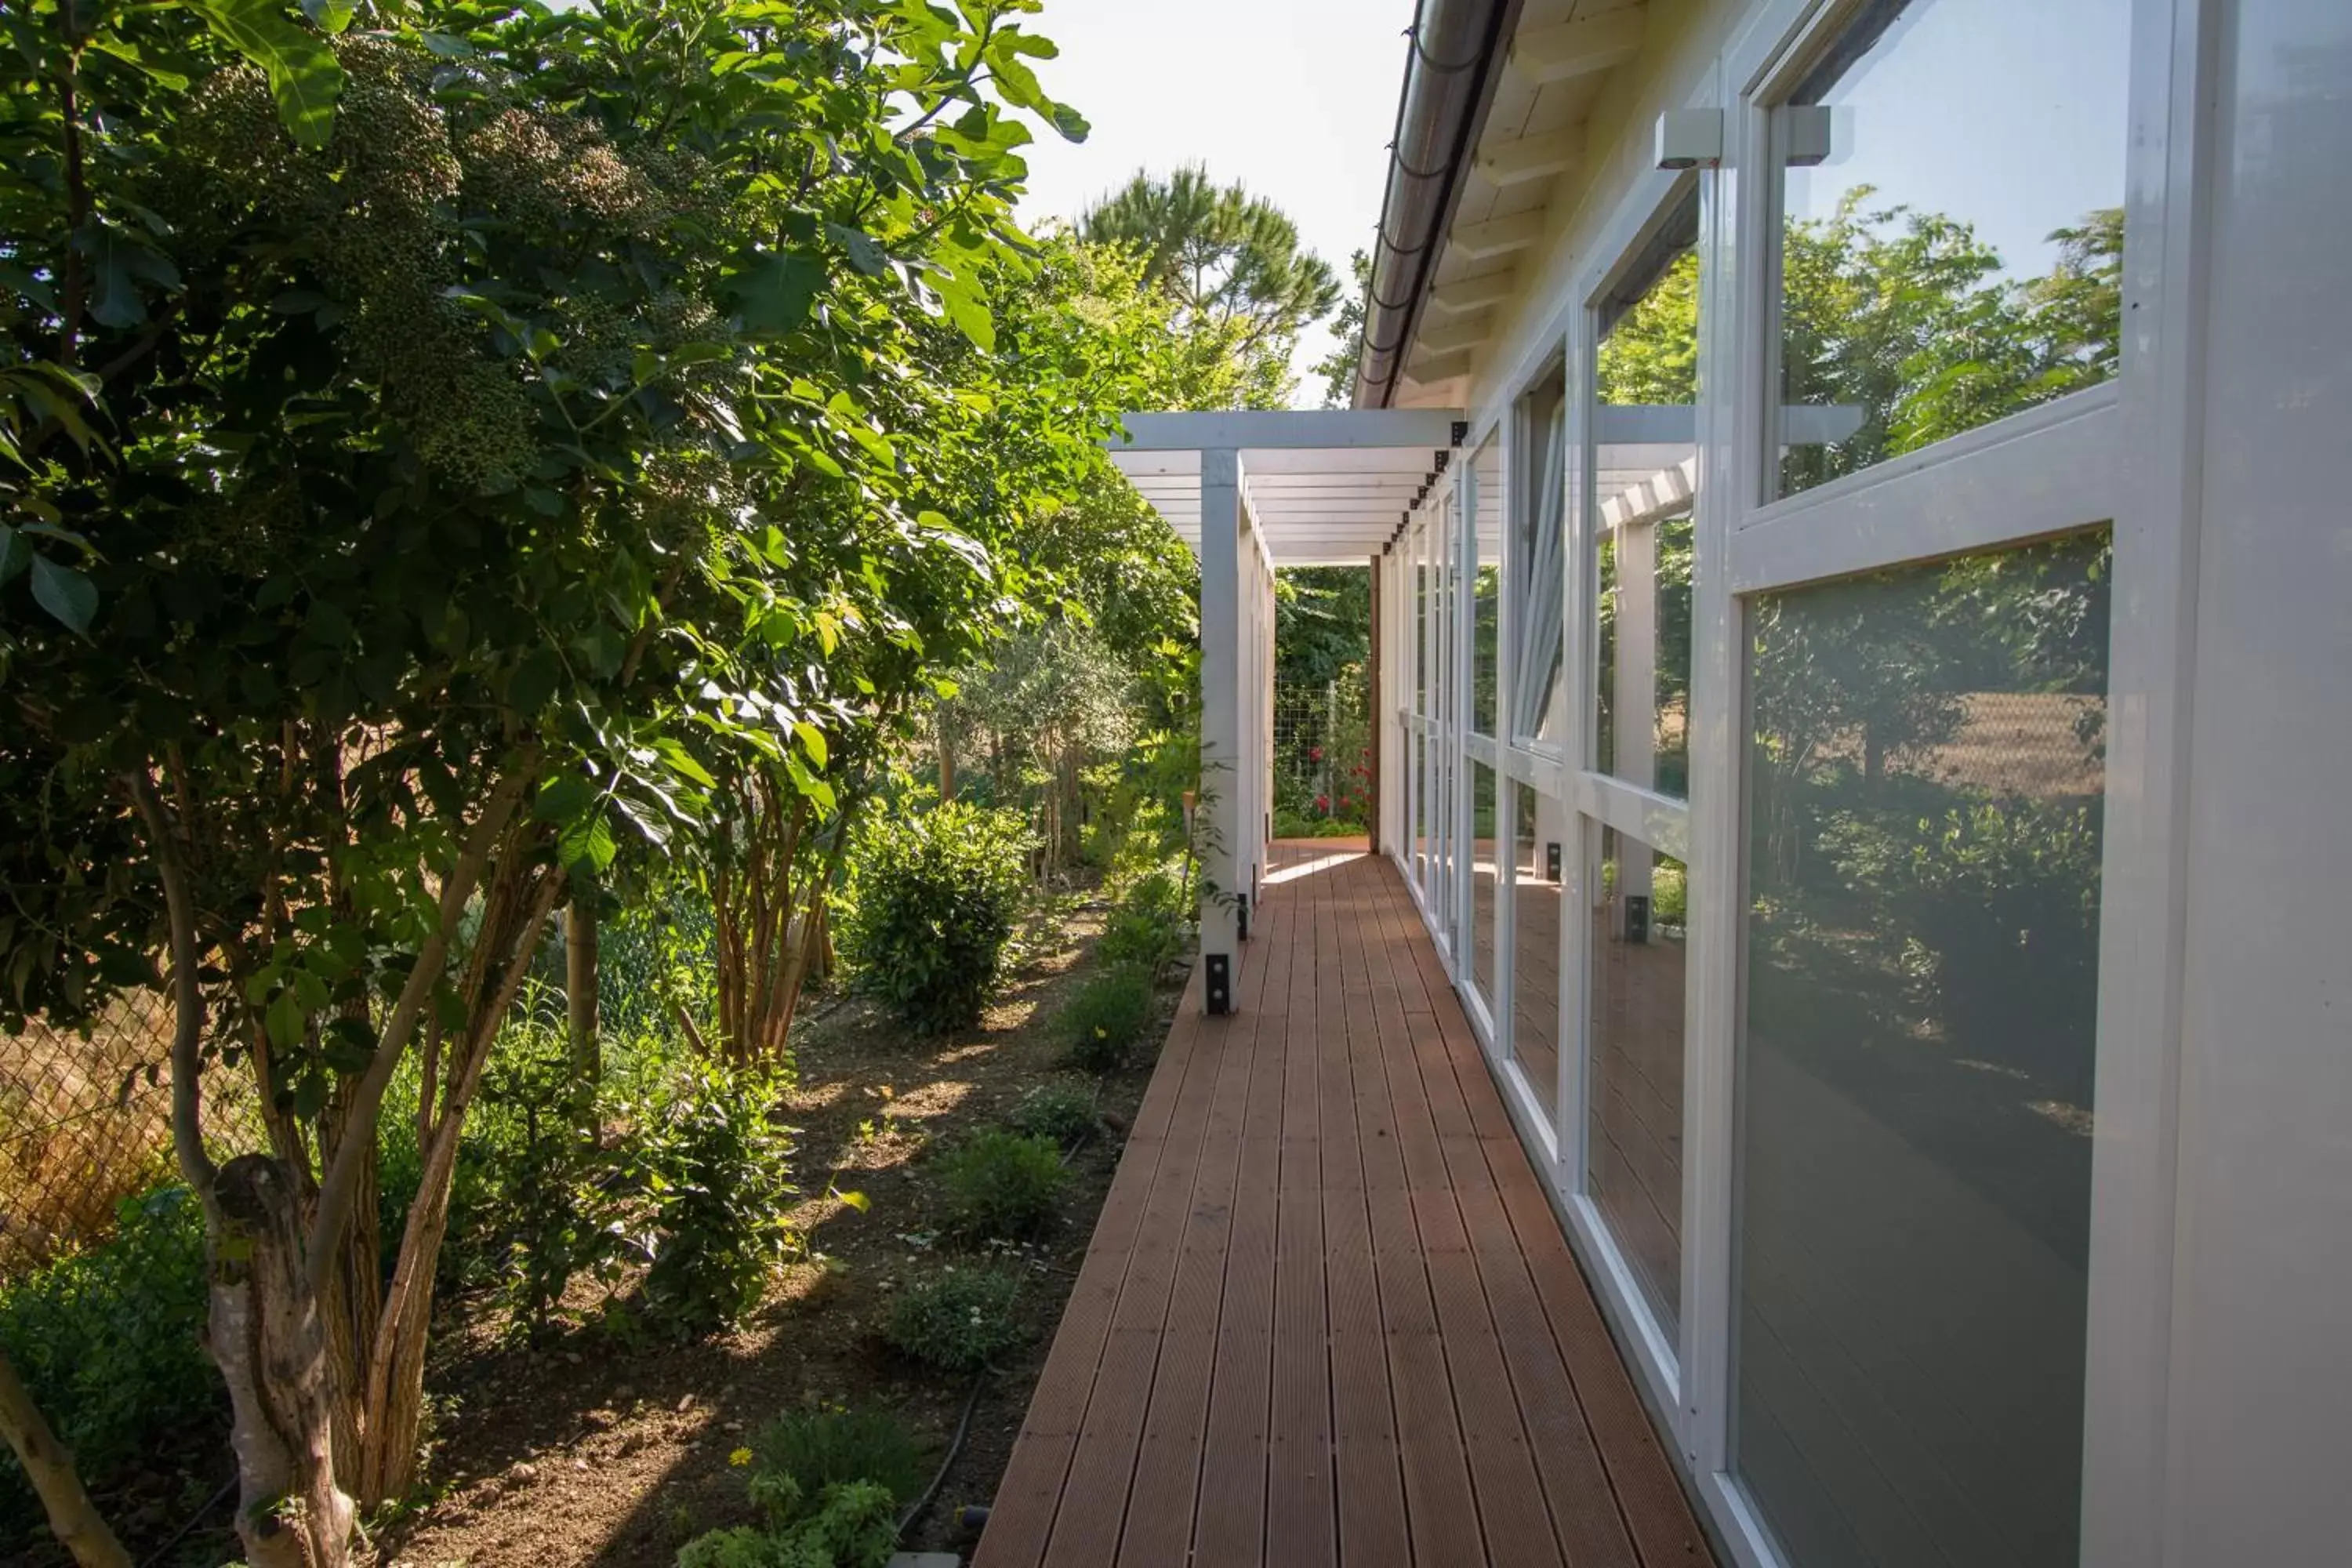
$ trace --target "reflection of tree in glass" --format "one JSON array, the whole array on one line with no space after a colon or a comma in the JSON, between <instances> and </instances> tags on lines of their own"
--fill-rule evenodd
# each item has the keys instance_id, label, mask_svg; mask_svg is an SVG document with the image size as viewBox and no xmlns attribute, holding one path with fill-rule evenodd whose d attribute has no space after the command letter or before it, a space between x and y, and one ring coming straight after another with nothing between
<instances>
[{"instance_id":1,"label":"reflection of tree in glass","mask_svg":"<svg viewBox=\"0 0 2352 1568\"><path fill-rule=\"evenodd\" d=\"M2002 258L1964 221L1901 205L1866 210L1873 188L1864 184L1847 191L1832 218L1790 222L1783 242L1782 388L1788 405L1850 406L1863 414L1860 430L1842 441L1791 447L1782 458L1783 493L1791 493L2113 377L2119 358L2121 209L2098 209L2053 236L2061 258L2048 276L2020 281L2001 279Z\"/></svg>"},{"instance_id":2,"label":"reflection of tree in glass","mask_svg":"<svg viewBox=\"0 0 2352 1568\"><path fill-rule=\"evenodd\" d=\"M1598 401L1607 405L1691 405L1696 403L1698 348L1698 263L1696 249L1677 255L1649 289L1612 327L1599 347L1596 381Z\"/></svg>"},{"instance_id":3,"label":"reflection of tree in glass","mask_svg":"<svg viewBox=\"0 0 2352 1568\"><path fill-rule=\"evenodd\" d=\"M1833 990L1883 1026L1994 1061L2027 1050L2057 1077L2044 1087L2068 1103L2088 1105L2087 1057L2052 1049L2053 1032L2088 1019L2095 973L2109 548L2105 531L1929 566L1902 569L1760 599L1754 609L1753 883L1769 968L1846 976Z\"/></svg>"}]
</instances>

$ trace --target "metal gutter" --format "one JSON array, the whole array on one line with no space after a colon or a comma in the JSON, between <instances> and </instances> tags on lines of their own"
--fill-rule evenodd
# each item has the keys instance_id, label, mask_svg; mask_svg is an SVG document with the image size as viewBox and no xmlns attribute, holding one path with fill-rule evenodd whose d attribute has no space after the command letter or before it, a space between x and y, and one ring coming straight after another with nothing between
<instances>
[{"instance_id":1,"label":"metal gutter","mask_svg":"<svg viewBox=\"0 0 2352 1568\"><path fill-rule=\"evenodd\" d=\"M1521 0L1419 0L1391 150L1391 165L1370 279L1354 404L1360 409L1390 405L1460 195L1464 174L1501 75L1502 54L1517 23Z\"/></svg>"}]
</instances>

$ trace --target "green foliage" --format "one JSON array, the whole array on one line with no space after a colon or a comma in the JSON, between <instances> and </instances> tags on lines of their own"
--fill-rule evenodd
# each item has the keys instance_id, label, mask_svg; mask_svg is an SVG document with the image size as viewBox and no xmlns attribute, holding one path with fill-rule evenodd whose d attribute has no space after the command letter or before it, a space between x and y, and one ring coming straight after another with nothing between
<instances>
[{"instance_id":1,"label":"green foliage","mask_svg":"<svg viewBox=\"0 0 2352 1568\"><path fill-rule=\"evenodd\" d=\"M1097 960L1108 967L1134 969L1154 976L1182 952L1191 921L1184 889L1177 875L1166 869L1153 869L1137 881L1111 910L1095 950Z\"/></svg>"},{"instance_id":2,"label":"green foliage","mask_svg":"<svg viewBox=\"0 0 2352 1568\"><path fill-rule=\"evenodd\" d=\"M1007 1126L1025 1138L1046 1141L1059 1147L1066 1147L1092 1132L1098 1120L1094 1096L1074 1085L1050 1081L1030 1088L1004 1118Z\"/></svg>"},{"instance_id":3,"label":"green foliage","mask_svg":"<svg viewBox=\"0 0 2352 1568\"><path fill-rule=\"evenodd\" d=\"M850 898L840 925L841 949L868 989L886 998L908 1023L925 1032L943 1032L975 1023L1000 973L1003 952L1028 884L1026 858L1033 843L1025 824L1013 813L952 802L932 807L877 815L863 826L851 860Z\"/></svg>"},{"instance_id":4,"label":"green foliage","mask_svg":"<svg viewBox=\"0 0 2352 1568\"><path fill-rule=\"evenodd\" d=\"M810 1407L789 1412L763 1426L751 1444L753 1456L749 1489L752 1500L765 1511L772 1528L787 1529L811 1517L833 1485L863 1481L879 1485L901 1506L912 1502L928 1479L924 1445L901 1419L885 1411Z\"/></svg>"},{"instance_id":5,"label":"green foliage","mask_svg":"<svg viewBox=\"0 0 2352 1568\"><path fill-rule=\"evenodd\" d=\"M1125 188L1101 200L1083 216L1081 230L1088 240L1129 246L1143 258L1145 281L1171 294L1189 319L1243 328L1245 343L1279 342L1286 351L1300 331L1339 306L1342 289L1327 261L1300 247L1297 226L1269 202L1251 196L1242 185L1213 187L1203 167L1189 165L1160 180L1140 171Z\"/></svg>"},{"instance_id":6,"label":"green foliage","mask_svg":"<svg viewBox=\"0 0 2352 1568\"><path fill-rule=\"evenodd\" d=\"M982 1128L939 1157L939 1172L951 1228L969 1238L1012 1240L1034 1235L1053 1219L1057 1200L1067 1178L1055 1142L997 1128Z\"/></svg>"},{"instance_id":7,"label":"green foliage","mask_svg":"<svg viewBox=\"0 0 2352 1568\"><path fill-rule=\"evenodd\" d=\"M1919 955L1911 976L1923 996L1964 1040L1999 1040L2031 1029L2036 1014L2086 1018L2095 1015L2101 832L2096 805L2013 798L1963 800L1933 816L1843 810L1829 815L1816 840L1856 900L1884 921L1891 946L1909 946Z\"/></svg>"},{"instance_id":8,"label":"green foliage","mask_svg":"<svg viewBox=\"0 0 2352 1568\"><path fill-rule=\"evenodd\" d=\"M561 1018L533 1009L514 1024L485 1074L482 1095L513 1133L494 1162L476 1157L488 1179L467 1219L478 1228L478 1250L487 1258L497 1296L519 1330L530 1334L545 1330L575 1275L613 1279L621 1252L621 1212L613 1180L615 1162L582 1126L593 1103L575 1079Z\"/></svg>"},{"instance_id":9,"label":"green foliage","mask_svg":"<svg viewBox=\"0 0 2352 1568\"><path fill-rule=\"evenodd\" d=\"M888 1488L865 1481L829 1484L816 1498L814 1510L788 1530L766 1530L740 1527L713 1531L688 1542L677 1554L677 1568L882 1568L896 1547L898 1506Z\"/></svg>"},{"instance_id":10,"label":"green foliage","mask_svg":"<svg viewBox=\"0 0 2352 1568\"><path fill-rule=\"evenodd\" d=\"M901 1352L941 1372L966 1376L981 1372L1025 1342L1029 1332L1013 1310L1021 1289L1021 1276L1005 1267L959 1268L950 1266L908 1286L894 1303L883 1331L885 1339Z\"/></svg>"},{"instance_id":11,"label":"green foliage","mask_svg":"<svg viewBox=\"0 0 2352 1568\"><path fill-rule=\"evenodd\" d=\"M85 1485L102 1497L132 1473L160 1466L226 1419L226 1390L200 1342L207 1304L202 1213L193 1193L175 1184L123 1202L114 1237L88 1252L66 1258L0 1290L0 1345L60 1439L73 1451ZM0 1447L0 1540L18 1540L46 1530L44 1516L12 1453Z\"/></svg>"},{"instance_id":12,"label":"green foliage","mask_svg":"<svg viewBox=\"0 0 2352 1568\"><path fill-rule=\"evenodd\" d=\"M1783 458L1783 488L1800 489L2112 377L2120 357L2121 213L2116 209L2095 210L2075 228L2060 231L2061 261L2047 278L2001 282L2001 258L1966 222L1899 205L1871 210L1872 187L1848 190L1832 216L1788 226L1782 260L1787 299L1782 351L1786 400L1794 404L1853 405L1865 412L1862 428L1841 443L1791 448Z\"/></svg>"},{"instance_id":13,"label":"green foliage","mask_svg":"<svg viewBox=\"0 0 2352 1568\"><path fill-rule=\"evenodd\" d=\"M732 1323L756 1306L791 1237L782 1216L796 1191L790 1173L791 1131L771 1120L779 1087L756 1073L696 1059L682 1067L679 1079L666 1100L649 1109L634 1158L640 1178L653 1203L654 1258L645 1280L645 1303L652 1318L682 1336Z\"/></svg>"},{"instance_id":14,"label":"green foliage","mask_svg":"<svg viewBox=\"0 0 2352 1568\"><path fill-rule=\"evenodd\" d=\"M1323 407L1339 409L1352 406L1360 366L1367 303L1370 282L1370 257L1360 248L1351 254L1349 266L1352 288L1339 304L1330 330L1336 344L1332 353L1312 367L1312 373L1324 378L1325 387Z\"/></svg>"},{"instance_id":15,"label":"green foliage","mask_svg":"<svg viewBox=\"0 0 2352 1568\"><path fill-rule=\"evenodd\" d=\"M1057 1023L1073 1063L1093 1071L1109 1071L1124 1064L1154 1019L1156 1009L1151 973L1136 966L1122 963L1090 975L1065 1005Z\"/></svg>"}]
</instances>

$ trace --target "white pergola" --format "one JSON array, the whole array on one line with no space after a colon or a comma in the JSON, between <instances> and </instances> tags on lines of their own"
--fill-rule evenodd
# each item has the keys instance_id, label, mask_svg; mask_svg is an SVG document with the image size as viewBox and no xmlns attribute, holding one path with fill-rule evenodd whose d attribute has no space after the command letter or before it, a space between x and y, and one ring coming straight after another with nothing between
<instances>
[{"instance_id":1,"label":"white pergola","mask_svg":"<svg viewBox=\"0 0 2352 1568\"><path fill-rule=\"evenodd\" d=\"M1199 556L1202 572L1202 800L1207 822L1202 938L1209 1011L1230 1012L1239 975L1238 959L1265 868L1272 810L1274 574L1278 567L1370 563L1444 466L1461 435L1460 411L1424 409L1131 414L1124 417L1125 439L1111 446L1111 459Z\"/></svg>"}]
</instances>

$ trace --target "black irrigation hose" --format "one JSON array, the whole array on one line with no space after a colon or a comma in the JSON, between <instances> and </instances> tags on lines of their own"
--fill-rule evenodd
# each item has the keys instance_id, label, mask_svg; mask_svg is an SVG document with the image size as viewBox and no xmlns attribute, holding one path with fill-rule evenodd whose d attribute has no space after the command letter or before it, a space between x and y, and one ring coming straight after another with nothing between
<instances>
[{"instance_id":1,"label":"black irrigation hose","mask_svg":"<svg viewBox=\"0 0 2352 1568\"><path fill-rule=\"evenodd\" d=\"M141 1568L153 1568L207 1515L236 1489L238 1483L235 1477L217 1490L160 1546L144 1560Z\"/></svg>"},{"instance_id":2,"label":"black irrigation hose","mask_svg":"<svg viewBox=\"0 0 2352 1568\"><path fill-rule=\"evenodd\" d=\"M939 1493L966 1439L971 1421L987 1376L985 1369L975 1375L946 1455L929 1484L899 1521L896 1539L902 1540L909 1528L929 1507Z\"/></svg>"}]
</instances>

